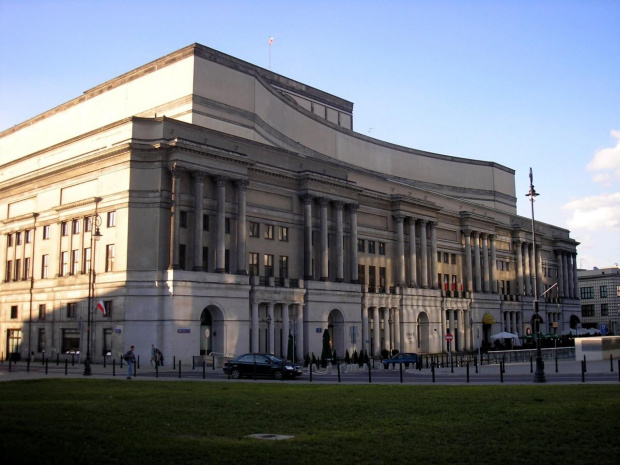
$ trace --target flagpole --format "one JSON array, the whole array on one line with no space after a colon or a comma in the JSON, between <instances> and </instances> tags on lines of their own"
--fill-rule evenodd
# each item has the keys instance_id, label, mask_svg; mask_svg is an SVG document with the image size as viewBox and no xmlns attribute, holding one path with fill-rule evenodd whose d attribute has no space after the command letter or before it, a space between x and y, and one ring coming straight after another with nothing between
<instances>
[{"instance_id":1,"label":"flagpole","mask_svg":"<svg viewBox=\"0 0 620 465\"><path fill-rule=\"evenodd\" d=\"M269 42L269 70L271 70L271 48L274 40L273 37L270 37Z\"/></svg>"}]
</instances>

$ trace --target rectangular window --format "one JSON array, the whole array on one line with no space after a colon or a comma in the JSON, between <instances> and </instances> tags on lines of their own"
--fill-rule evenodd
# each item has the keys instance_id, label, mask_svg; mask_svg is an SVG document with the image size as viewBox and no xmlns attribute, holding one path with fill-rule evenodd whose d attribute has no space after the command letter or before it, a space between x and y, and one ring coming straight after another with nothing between
<instances>
[{"instance_id":1,"label":"rectangular window","mask_svg":"<svg viewBox=\"0 0 620 465\"><path fill-rule=\"evenodd\" d=\"M72 222L72 233L75 234L79 234L80 232L80 224L79 220L75 219Z\"/></svg>"},{"instance_id":2,"label":"rectangular window","mask_svg":"<svg viewBox=\"0 0 620 465\"><path fill-rule=\"evenodd\" d=\"M45 279L48 278L49 255L45 254L47 255L42 255L42 258L41 279Z\"/></svg>"},{"instance_id":3,"label":"rectangular window","mask_svg":"<svg viewBox=\"0 0 620 465\"><path fill-rule=\"evenodd\" d=\"M274 226L272 225L265 225L265 233L264 238L266 239L273 240L274 238Z\"/></svg>"},{"instance_id":4,"label":"rectangular window","mask_svg":"<svg viewBox=\"0 0 620 465\"><path fill-rule=\"evenodd\" d=\"M116 225L116 212L114 211L112 211L107 213L107 223L106 223L108 228L115 227Z\"/></svg>"},{"instance_id":5,"label":"rectangular window","mask_svg":"<svg viewBox=\"0 0 620 465\"><path fill-rule=\"evenodd\" d=\"M30 273L30 267L31 261L30 257L26 257L24 260L24 266L23 279L26 280L30 279L31 274Z\"/></svg>"},{"instance_id":6,"label":"rectangular window","mask_svg":"<svg viewBox=\"0 0 620 465\"><path fill-rule=\"evenodd\" d=\"M279 277L282 278L287 279L288 277L288 256L280 256L279 259Z\"/></svg>"},{"instance_id":7,"label":"rectangular window","mask_svg":"<svg viewBox=\"0 0 620 465\"><path fill-rule=\"evenodd\" d=\"M451 264L456 265L457 261L456 260L456 254L451 254Z\"/></svg>"},{"instance_id":8,"label":"rectangular window","mask_svg":"<svg viewBox=\"0 0 620 465\"><path fill-rule=\"evenodd\" d=\"M500 271L503 271L504 269L504 262L500 260L497 260L496 263L496 269Z\"/></svg>"},{"instance_id":9,"label":"rectangular window","mask_svg":"<svg viewBox=\"0 0 620 465\"><path fill-rule=\"evenodd\" d=\"M16 259L15 264L15 272L14 279L15 281L19 281L21 276L21 259Z\"/></svg>"},{"instance_id":10,"label":"rectangular window","mask_svg":"<svg viewBox=\"0 0 620 465\"><path fill-rule=\"evenodd\" d=\"M620 285L618 285L617 288L617 296L620 297Z\"/></svg>"},{"instance_id":11,"label":"rectangular window","mask_svg":"<svg viewBox=\"0 0 620 465\"><path fill-rule=\"evenodd\" d=\"M593 287L582 287L580 291L581 293L581 299L590 299L594 298L594 294Z\"/></svg>"},{"instance_id":12,"label":"rectangular window","mask_svg":"<svg viewBox=\"0 0 620 465\"><path fill-rule=\"evenodd\" d=\"M385 255L386 253L386 244L383 242L379 242L379 254L381 255Z\"/></svg>"},{"instance_id":13,"label":"rectangular window","mask_svg":"<svg viewBox=\"0 0 620 465\"><path fill-rule=\"evenodd\" d=\"M69 226L67 222L65 221L63 222L61 222L61 235L64 236L68 236L69 232Z\"/></svg>"},{"instance_id":14,"label":"rectangular window","mask_svg":"<svg viewBox=\"0 0 620 465\"><path fill-rule=\"evenodd\" d=\"M209 215L205 214L203 214L203 231L209 231L210 225L209 223L210 219Z\"/></svg>"},{"instance_id":15,"label":"rectangular window","mask_svg":"<svg viewBox=\"0 0 620 465\"><path fill-rule=\"evenodd\" d=\"M369 280L368 282L369 288L372 288L373 292L376 285L376 267L374 266L369 266Z\"/></svg>"},{"instance_id":16,"label":"rectangular window","mask_svg":"<svg viewBox=\"0 0 620 465\"><path fill-rule=\"evenodd\" d=\"M187 212L185 211L181 211L180 214L180 227L183 228L187 228Z\"/></svg>"},{"instance_id":17,"label":"rectangular window","mask_svg":"<svg viewBox=\"0 0 620 465\"><path fill-rule=\"evenodd\" d=\"M225 254L224 258L225 260L225 264L224 269L225 273L230 273L230 251L229 249L225 249Z\"/></svg>"},{"instance_id":18,"label":"rectangular window","mask_svg":"<svg viewBox=\"0 0 620 465\"><path fill-rule=\"evenodd\" d=\"M250 222L249 225L249 237L254 237L256 238L260 236L260 224L256 222Z\"/></svg>"},{"instance_id":19,"label":"rectangular window","mask_svg":"<svg viewBox=\"0 0 620 465\"><path fill-rule=\"evenodd\" d=\"M505 295L506 295L505 288L505 282L506 281L502 280L498 282L500 283L499 284L500 294Z\"/></svg>"},{"instance_id":20,"label":"rectangular window","mask_svg":"<svg viewBox=\"0 0 620 465\"><path fill-rule=\"evenodd\" d=\"M12 234L8 234L7 237L7 247L11 247L13 244L13 236Z\"/></svg>"},{"instance_id":21,"label":"rectangular window","mask_svg":"<svg viewBox=\"0 0 620 465\"><path fill-rule=\"evenodd\" d=\"M45 352L46 342L46 335L45 328L39 328L38 332L37 349L38 353L42 353Z\"/></svg>"},{"instance_id":22,"label":"rectangular window","mask_svg":"<svg viewBox=\"0 0 620 465\"><path fill-rule=\"evenodd\" d=\"M438 250L437 255L437 262L440 263L441 263L442 257L442 252L439 252Z\"/></svg>"},{"instance_id":23,"label":"rectangular window","mask_svg":"<svg viewBox=\"0 0 620 465\"><path fill-rule=\"evenodd\" d=\"M60 276L65 276L68 274L69 270L69 255L67 251L63 251L62 253L61 251L61 261Z\"/></svg>"},{"instance_id":24,"label":"rectangular window","mask_svg":"<svg viewBox=\"0 0 620 465\"><path fill-rule=\"evenodd\" d=\"M273 276L273 255L268 254L264 254L264 274L266 278L274 277Z\"/></svg>"},{"instance_id":25,"label":"rectangular window","mask_svg":"<svg viewBox=\"0 0 620 465\"><path fill-rule=\"evenodd\" d=\"M358 282L364 285L366 284L365 267L365 265L358 265Z\"/></svg>"},{"instance_id":26,"label":"rectangular window","mask_svg":"<svg viewBox=\"0 0 620 465\"><path fill-rule=\"evenodd\" d=\"M512 295L511 290L511 283L510 281L506 281L506 295Z\"/></svg>"},{"instance_id":27,"label":"rectangular window","mask_svg":"<svg viewBox=\"0 0 620 465\"><path fill-rule=\"evenodd\" d=\"M79 250L76 249L72 251L72 265L71 274L75 275L79 274L80 270Z\"/></svg>"},{"instance_id":28,"label":"rectangular window","mask_svg":"<svg viewBox=\"0 0 620 465\"><path fill-rule=\"evenodd\" d=\"M456 275L452 275L451 288L452 291L457 291L457 277Z\"/></svg>"},{"instance_id":29,"label":"rectangular window","mask_svg":"<svg viewBox=\"0 0 620 465\"><path fill-rule=\"evenodd\" d=\"M106 247L106 261L105 272L112 272L114 269L115 249L115 245L113 244L108 244Z\"/></svg>"},{"instance_id":30,"label":"rectangular window","mask_svg":"<svg viewBox=\"0 0 620 465\"><path fill-rule=\"evenodd\" d=\"M449 289L450 279L450 275L446 274L444 274L443 277L443 286L445 291L451 290Z\"/></svg>"},{"instance_id":31,"label":"rectangular window","mask_svg":"<svg viewBox=\"0 0 620 465\"><path fill-rule=\"evenodd\" d=\"M43 227L43 239L46 240L50 238L50 226L48 225L44 226Z\"/></svg>"},{"instance_id":32,"label":"rectangular window","mask_svg":"<svg viewBox=\"0 0 620 465\"><path fill-rule=\"evenodd\" d=\"M22 233L20 232L18 232L15 234L16 238L16 245L21 245L22 243Z\"/></svg>"},{"instance_id":33,"label":"rectangular window","mask_svg":"<svg viewBox=\"0 0 620 465\"><path fill-rule=\"evenodd\" d=\"M203 247L202 250L202 267L203 271L208 272L208 247Z\"/></svg>"},{"instance_id":34,"label":"rectangular window","mask_svg":"<svg viewBox=\"0 0 620 465\"><path fill-rule=\"evenodd\" d=\"M603 298L607 298L607 286L600 286L600 297Z\"/></svg>"},{"instance_id":35,"label":"rectangular window","mask_svg":"<svg viewBox=\"0 0 620 465\"><path fill-rule=\"evenodd\" d=\"M62 332L61 353L76 353L80 348L80 334L79 330L75 329L63 329Z\"/></svg>"},{"instance_id":36,"label":"rectangular window","mask_svg":"<svg viewBox=\"0 0 620 465\"><path fill-rule=\"evenodd\" d=\"M506 261L505 264L505 269L506 271L510 271L510 262Z\"/></svg>"},{"instance_id":37,"label":"rectangular window","mask_svg":"<svg viewBox=\"0 0 620 465\"><path fill-rule=\"evenodd\" d=\"M449 262L449 253L444 252L443 255L443 259L444 263L448 264Z\"/></svg>"},{"instance_id":38,"label":"rectangular window","mask_svg":"<svg viewBox=\"0 0 620 465\"><path fill-rule=\"evenodd\" d=\"M288 227L279 226L279 240L282 241L288 242Z\"/></svg>"},{"instance_id":39,"label":"rectangular window","mask_svg":"<svg viewBox=\"0 0 620 465\"><path fill-rule=\"evenodd\" d=\"M225 218L225 234L230 234L230 228L231 230L230 222L230 218Z\"/></svg>"},{"instance_id":40,"label":"rectangular window","mask_svg":"<svg viewBox=\"0 0 620 465\"><path fill-rule=\"evenodd\" d=\"M379 270L379 282L380 292L386 292L386 268L384 267L380 267Z\"/></svg>"},{"instance_id":41,"label":"rectangular window","mask_svg":"<svg viewBox=\"0 0 620 465\"><path fill-rule=\"evenodd\" d=\"M249 255L249 272L251 276L258 276L259 274L259 254L257 253L250 252Z\"/></svg>"},{"instance_id":42,"label":"rectangular window","mask_svg":"<svg viewBox=\"0 0 620 465\"><path fill-rule=\"evenodd\" d=\"M179 267L182 271L186 269L186 245L184 244L179 244Z\"/></svg>"},{"instance_id":43,"label":"rectangular window","mask_svg":"<svg viewBox=\"0 0 620 465\"><path fill-rule=\"evenodd\" d=\"M84 231L86 232L90 232L92 231L93 219L92 217L88 217L84 218Z\"/></svg>"},{"instance_id":44,"label":"rectangular window","mask_svg":"<svg viewBox=\"0 0 620 465\"><path fill-rule=\"evenodd\" d=\"M8 260L6 264L5 279L6 282L8 282L12 280L13 270L13 264L12 260Z\"/></svg>"},{"instance_id":45,"label":"rectangular window","mask_svg":"<svg viewBox=\"0 0 620 465\"><path fill-rule=\"evenodd\" d=\"M368 253L373 254L375 254L375 241L368 241Z\"/></svg>"},{"instance_id":46,"label":"rectangular window","mask_svg":"<svg viewBox=\"0 0 620 465\"><path fill-rule=\"evenodd\" d=\"M104 356L111 355L112 353L112 329L110 328L104 328L103 333L103 342L102 355Z\"/></svg>"},{"instance_id":47,"label":"rectangular window","mask_svg":"<svg viewBox=\"0 0 620 465\"><path fill-rule=\"evenodd\" d=\"M358 239L358 252L365 252L365 240L363 239Z\"/></svg>"},{"instance_id":48,"label":"rectangular window","mask_svg":"<svg viewBox=\"0 0 620 465\"><path fill-rule=\"evenodd\" d=\"M582 313L582 317L590 317L594 316L594 305L592 304L581 305Z\"/></svg>"},{"instance_id":49,"label":"rectangular window","mask_svg":"<svg viewBox=\"0 0 620 465\"><path fill-rule=\"evenodd\" d=\"M104 300L104 305L106 312L107 313L103 316L106 318L112 318L113 312L113 301L111 300L106 300L105 302Z\"/></svg>"},{"instance_id":50,"label":"rectangular window","mask_svg":"<svg viewBox=\"0 0 620 465\"><path fill-rule=\"evenodd\" d=\"M38 314L38 318L43 321L46 317L46 304L39 304Z\"/></svg>"},{"instance_id":51,"label":"rectangular window","mask_svg":"<svg viewBox=\"0 0 620 465\"><path fill-rule=\"evenodd\" d=\"M602 303L601 306L601 316L608 316L608 304L606 303Z\"/></svg>"},{"instance_id":52,"label":"rectangular window","mask_svg":"<svg viewBox=\"0 0 620 465\"><path fill-rule=\"evenodd\" d=\"M17 319L18 317L18 307L16 306L11 306L11 314L10 318L13 319Z\"/></svg>"},{"instance_id":53,"label":"rectangular window","mask_svg":"<svg viewBox=\"0 0 620 465\"><path fill-rule=\"evenodd\" d=\"M67 304L67 318L76 318L77 316L77 303L73 302Z\"/></svg>"},{"instance_id":54,"label":"rectangular window","mask_svg":"<svg viewBox=\"0 0 620 465\"><path fill-rule=\"evenodd\" d=\"M84 273L89 273L91 269L91 249L89 246L88 248L84 248L84 254L83 252L84 261L82 271Z\"/></svg>"}]
</instances>

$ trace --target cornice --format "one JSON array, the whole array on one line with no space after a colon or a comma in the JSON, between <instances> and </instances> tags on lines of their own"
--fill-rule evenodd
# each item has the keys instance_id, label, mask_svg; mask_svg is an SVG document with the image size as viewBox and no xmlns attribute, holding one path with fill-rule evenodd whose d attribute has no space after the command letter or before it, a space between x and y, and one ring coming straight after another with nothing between
<instances>
[{"instance_id":1,"label":"cornice","mask_svg":"<svg viewBox=\"0 0 620 465\"><path fill-rule=\"evenodd\" d=\"M20 222L20 223L31 219L35 221L36 221L36 218L40 215L37 213L27 213L29 214L25 214L14 217L8 218L1 221L0 221L3 225L7 226L14 223Z\"/></svg>"}]
</instances>

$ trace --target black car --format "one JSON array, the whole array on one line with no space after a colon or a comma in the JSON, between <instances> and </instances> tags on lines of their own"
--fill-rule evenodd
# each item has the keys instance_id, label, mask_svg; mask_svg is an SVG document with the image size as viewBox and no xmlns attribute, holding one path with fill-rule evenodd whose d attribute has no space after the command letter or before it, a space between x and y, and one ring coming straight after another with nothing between
<instances>
[{"instance_id":1,"label":"black car","mask_svg":"<svg viewBox=\"0 0 620 465\"><path fill-rule=\"evenodd\" d=\"M222 370L233 379L237 379L244 376L249 377L271 377L279 380L284 377L293 378L302 375L302 366L291 362L283 360L270 354L249 353L241 355L225 363Z\"/></svg>"}]
</instances>

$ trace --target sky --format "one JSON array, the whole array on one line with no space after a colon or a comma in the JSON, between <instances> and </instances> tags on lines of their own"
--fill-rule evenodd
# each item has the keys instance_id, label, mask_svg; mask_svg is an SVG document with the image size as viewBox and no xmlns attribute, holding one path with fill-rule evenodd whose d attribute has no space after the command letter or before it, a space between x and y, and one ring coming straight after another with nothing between
<instances>
[{"instance_id":1,"label":"sky","mask_svg":"<svg viewBox=\"0 0 620 465\"><path fill-rule=\"evenodd\" d=\"M188 45L196 42L354 102L354 131L402 146L458 157L491 161L514 169L519 214L530 219L529 168L533 169L535 190L540 194L535 203L535 220L569 229L578 246L579 268L607 267L620 262L620 0L549 1L545 0L323 1L148 0L116 1L0 0L0 132L81 95L88 89Z\"/></svg>"}]
</instances>

